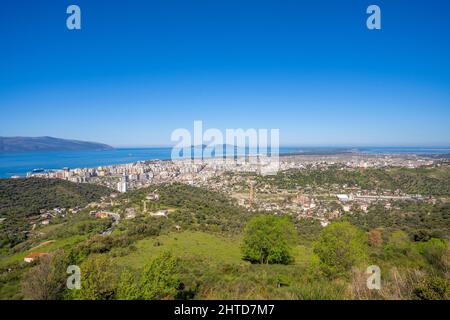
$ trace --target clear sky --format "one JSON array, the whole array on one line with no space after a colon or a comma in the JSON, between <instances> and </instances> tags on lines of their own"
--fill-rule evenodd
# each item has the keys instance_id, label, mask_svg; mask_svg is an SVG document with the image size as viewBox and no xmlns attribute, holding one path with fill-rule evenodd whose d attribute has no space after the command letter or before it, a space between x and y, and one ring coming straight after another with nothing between
<instances>
[{"instance_id":1,"label":"clear sky","mask_svg":"<svg viewBox=\"0 0 450 320\"><path fill-rule=\"evenodd\" d=\"M279 128L281 145L450 145L450 0L312 0L308 1L184 0L102 0L43 0L35 1L13 0L0 3L0 136L51 136L102 142L117 146L145 146L169 144L171 132L178 128L192 129L194 120L203 120L205 128ZM382 31L371 31L366 28L366 8L371 4L380 5L382 13ZM66 7L71 4L80 5L82 15L82 30L70 31L66 28Z\"/></svg>"}]
</instances>

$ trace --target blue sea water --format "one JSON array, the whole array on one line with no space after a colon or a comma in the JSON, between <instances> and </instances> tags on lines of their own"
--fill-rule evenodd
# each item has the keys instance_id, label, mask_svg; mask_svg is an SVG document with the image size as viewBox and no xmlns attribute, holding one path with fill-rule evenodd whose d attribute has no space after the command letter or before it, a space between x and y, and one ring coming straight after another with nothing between
<instances>
[{"instance_id":1,"label":"blue sea water","mask_svg":"<svg viewBox=\"0 0 450 320\"><path fill-rule=\"evenodd\" d=\"M0 178L10 177L14 175L22 176L36 168L50 169L60 169L65 167L74 168L78 168L95 167L103 165L130 163L142 160L157 159L165 160L170 159L171 153L171 148L118 148L118 149L99 151L68 151L8 153L0 154Z\"/></svg>"},{"instance_id":2,"label":"blue sea water","mask_svg":"<svg viewBox=\"0 0 450 320\"><path fill-rule=\"evenodd\" d=\"M0 153L0 178L7 178L14 175L23 176L28 172L38 168L47 169L60 169L65 167L76 168L95 167L105 165L129 163L144 160L152 160L157 159L164 160L171 159L171 147L153 147L151 148L119 148L111 150L101 151L76 151L54 152L34 152L12 153ZM450 148L395 147L372 147L350 148L322 147L280 147L280 154L302 153L305 154L323 154L346 151L350 151L377 154L393 154L404 153L427 154L446 154L450 153Z\"/></svg>"}]
</instances>

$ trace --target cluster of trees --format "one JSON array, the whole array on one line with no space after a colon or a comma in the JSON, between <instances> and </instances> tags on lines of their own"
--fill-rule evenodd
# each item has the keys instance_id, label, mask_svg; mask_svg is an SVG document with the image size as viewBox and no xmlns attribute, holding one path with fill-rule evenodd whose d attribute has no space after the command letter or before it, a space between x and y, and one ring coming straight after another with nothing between
<instances>
[{"instance_id":1,"label":"cluster of trees","mask_svg":"<svg viewBox=\"0 0 450 320\"><path fill-rule=\"evenodd\" d=\"M383 229L374 229L366 232L346 221L332 223L323 229L313 246L313 251L317 260L314 260L310 267L313 281L321 284L325 280L353 281L354 298L397 298L420 299L450 299L450 248L446 239L432 238L426 241L415 242L404 232L399 230L389 233L387 241L383 241ZM251 219L245 229L242 251L244 258L254 263L269 263L288 264L293 262L292 247L295 243L294 238L294 224L287 219L273 216L258 216ZM364 277L357 278L369 265L381 265L385 273L384 289L376 293L368 293Z\"/></svg>"},{"instance_id":2,"label":"cluster of trees","mask_svg":"<svg viewBox=\"0 0 450 320\"><path fill-rule=\"evenodd\" d=\"M80 266L80 288L72 290L67 289L67 267L71 262L71 256L63 251L57 251L51 255L40 258L38 263L28 271L22 284L22 292L24 299L41 300L75 299L80 300L109 300L113 299L130 300L174 299L181 296L184 288L179 276L180 266L180 260L168 252L162 253L145 266L140 274L128 269L121 269L114 265L109 255L95 254L90 256L83 261Z\"/></svg>"},{"instance_id":3,"label":"cluster of trees","mask_svg":"<svg viewBox=\"0 0 450 320\"><path fill-rule=\"evenodd\" d=\"M165 184L157 186L157 192L160 197L158 201L149 202L147 209L152 210L152 208L171 208L176 210L169 215L169 220L175 224L179 224L185 227L195 230L219 232L232 232L241 231L249 215L245 210L239 207L226 196L218 192L174 182L173 184ZM155 190L155 187L149 187L130 192L126 196L134 204L140 205L147 195Z\"/></svg>"},{"instance_id":4,"label":"cluster of trees","mask_svg":"<svg viewBox=\"0 0 450 320\"><path fill-rule=\"evenodd\" d=\"M292 170L278 173L275 177L261 178L279 187L291 189L300 186L308 185L313 187L318 186L329 186L335 184L339 185L358 186L364 189L377 190L377 189L400 190L406 193L427 195L446 196L450 194L450 166L444 166L437 168L426 168L424 167L412 169L406 168L396 168L382 169L372 168L342 169L336 166L324 169Z\"/></svg>"},{"instance_id":5,"label":"cluster of trees","mask_svg":"<svg viewBox=\"0 0 450 320\"><path fill-rule=\"evenodd\" d=\"M386 210L383 205L371 206L368 213L355 211L352 215L345 215L340 220L348 221L366 231L377 228L383 228L389 231L401 230L407 233L410 237L416 241L425 241L433 238L449 238L450 234L450 203L446 203L433 205L424 203L419 203L397 202L392 209Z\"/></svg>"}]
</instances>

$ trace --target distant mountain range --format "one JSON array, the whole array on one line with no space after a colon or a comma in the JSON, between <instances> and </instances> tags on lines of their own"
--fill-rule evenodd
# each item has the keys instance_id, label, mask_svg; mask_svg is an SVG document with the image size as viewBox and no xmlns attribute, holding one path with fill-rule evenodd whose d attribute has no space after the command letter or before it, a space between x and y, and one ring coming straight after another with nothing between
<instances>
[{"instance_id":1,"label":"distant mountain range","mask_svg":"<svg viewBox=\"0 0 450 320\"><path fill-rule=\"evenodd\" d=\"M99 143L82 141L61 139L52 137L0 137L0 153L24 152L41 151L83 151L110 150L114 148L108 145Z\"/></svg>"}]
</instances>

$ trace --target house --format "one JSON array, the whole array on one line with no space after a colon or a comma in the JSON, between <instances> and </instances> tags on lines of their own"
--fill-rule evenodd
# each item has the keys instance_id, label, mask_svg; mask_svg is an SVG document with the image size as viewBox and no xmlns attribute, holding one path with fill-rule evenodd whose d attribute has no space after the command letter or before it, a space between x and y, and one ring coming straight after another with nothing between
<instances>
[{"instance_id":1,"label":"house","mask_svg":"<svg viewBox=\"0 0 450 320\"><path fill-rule=\"evenodd\" d=\"M329 221L325 219L321 219L319 220L322 227L327 227L325 226L329 225Z\"/></svg>"},{"instance_id":2,"label":"house","mask_svg":"<svg viewBox=\"0 0 450 320\"><path fill-rule=\"evenodd\" d=\"M40 216L42 216L40 217L46 219L50 219L54 217L54 216L53 214L49 212L44 212L46 213L42 213Z\"/></svg>"},{"instance_id":3,"label":"house","mask_svg":"<svg viewBox=\"0 0 450 320\"><path fill-rule=\"evenodd\" d=\"M25 262L30 263L39 258L43 256L47 256L49 254L45 252L34 252L25 257L24 260Z\"/></svg>"},{"instance_id":4,"label":"house","mask_svg":"<svg viewBox=\"0 0 450 320\"><path fill-rule=\"evenodd\" d=\"M346 212L350 212L351 210L351 206L349 205L343 205L343 211Z\"/></svg>"},{"instance_id":5,"label":"house","mask_svg":"<svg viewBox=\"0 0 450 320\"><path fill-rule=\"evenodd\" d=\"M337 197L339 201L344 202L346 202L350 200L349 196L345 194L337 194L336 197Z\"/></svg>"},{"instance_id":6,"label":"house","mask_svg":"<svg viewBox=\"0 0 450 320\"><path fill-rule=\"evenodd\" d=\"M132 219L136 217L136 210L133 208L126 208L125 211L125 215L126 219Z\"/></svg>"},{"instance_id":7,"label":"house","mask_svg":"<svg viewBox=\"0 0 450 320\"><path fill-rule=\"evenodd\" d=\"M148 195L147 194L146 199L149 200L154 201L158 201L160 197L159 198L159 194L155 193L152 193Z\"/></svg>"},{"instance_id":8,"label":"house","mask_svg":"<svg viewBox=\"0 0 450 320\"><path fill-rule=\"evenodd\" d=\"M168 211L169 210L158 210L160 211L150 213L151 216L159 217L162 216L167 217Z\"/></svg>"},{"instance_id":9,"label":"house","mask_svg":"<svg viewBox=\"0 0 450 320\"><path fill-rule=\"evenodd\" d=\"M96 212L95 215L95 217L103 219L108 218L108 213L104 212Z\"/></svg>"}]
</instances>

